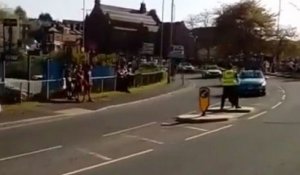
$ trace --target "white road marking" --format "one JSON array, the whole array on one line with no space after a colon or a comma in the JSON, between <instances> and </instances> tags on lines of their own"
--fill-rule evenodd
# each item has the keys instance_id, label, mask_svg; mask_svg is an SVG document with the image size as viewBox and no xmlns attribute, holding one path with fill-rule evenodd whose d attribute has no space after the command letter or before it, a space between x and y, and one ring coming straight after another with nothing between
<instances>
[{"instance_id":1,"label":"white road marking","mask_svg":"<svg viewBox=\"0 0 300 175\"><path fill-rule=\"evenodd\" d=\"M103 137L106 137L120 134L126 132L131 131L133 130L142 128L147 127L158 123L156 122L152 122L148 123L141 125L126 129L113 132L109 133L103 135Z\"/></svg>"},{"instance_id":2,"label":"white road marking","mask_svg":"<svg viewBox=\"0 0 300 175\"><path fill-rule=\"evenodd\" d=\"M286 93L284 89L283 88L279 86L280 87L278 87L280 91L284 94Z\"/></svg>"},{"instance_id":3,"label":"white road marking","mask_svg":"<svg viewBox=\"0 0 300 175\"><path fill-rule=\"evenodd\" d=\"M77 148L77 150L83 153L93 156L97 158L99 158L103 160L108 161L112 160L112 159L108 157L95 152L90 151L82 148Z\"/></svg>"},{"instance_id":4,"label":"white road marking","mask_svg":"<svg viewBox=\"0 0 300 175\"><path fill-rule=\"evenodd\" d=\"M220 105L222 103L218 102L216 103L215 103L209 106L211 107L215 107Z\"/></svg>"},{"instance_id":5,"label":"white road marking","mask_svg":"<svg viewBox=\"0 0 300 175\"><path fill-rule=\"evenodd\" d=\"M207 132L208 131L210 131L202 128L201 128L189 126L184 126L184 128L194 130Z\"/></svg>"},{"instance_id":6,"label":"white road marking","mask_svg":"<svg viewBox=\"0 0 300 175\"><path fill-rule=\"evenodd\" d=\"M218 132L222 130L224 130L233 126L234 125L228 125L217 129L206 132L201 134L186 138L185 141L187 141L195 139L206 135Z\"/></svg>"},{"instance_id":7,"label":"white road marking","mask_svg":"<svg viewBox=\"0 0 300 175\"><path fill-rule=\"evenodd\" d=\"M264 111L260 113L259 113L248 118L248 120L251 120L259 117L267 113L269 111Z\"/></svg>"},{"instance_id":8,"label":"white road marking","mask_svg":"<svg viewBox=\"0 0 300 175\"><path fill-rule=\"evenodd\" d=\"M163 142L151 139L145 137L141 137L136 135L126 135L128 134L124 135L127 137L134 138L145 141L152 143L158 144L161 145L165 143Z\"/></svg>"},{"instance_id":9,"label":"white road marking","mask_svg":"<svg viewBox=\"0 0 300 175\"><path fill-rule=\"evenodd\" d=\"M285 100L286 99L286 95L283 95L282 98L282 100Z\"/></svg>"},{"instance_id":10,"label":"white road marking","mask_svg":"<svg viewBox=\"0 0 300 175\"><path fill-rule=\"evenodd\" d=\"M24 127L29 126L41 124L57 122L60 121L74 118L83 115L83 114L77 114L75 113L70 115L62 114L50 116L45 116L37 118L33 118L16 121L10 122L0 123L0 131L3 130L8 130L16 128ZM160 99L160 98L172 96L172 95L182 93L186 91L190 90L196 87L195 83L181 89L170 92L169 93L160 95L145 99L135 101L116 105L113 105L97 109L87 113L83 113L85 114L89 114L106 111L122 107L136 104L146 102L152 100Z\"/></svg>"},{"instance_id":11,"label":"white road marking","mask_svg":"<svg viewBox=\"0 0 300 175\"><path fill-rule=\"evenodd\" d=\"M272 109L276 109L278 107L282 104L282 102L278 102L277 104L272 107Z\"/></svg>"},{"instance_id":12,"label":"white road marking","mask_svg":"<svg viewBox=\"0 0 300 175\"><path fill-rule=\"evenodd\" d=\"M32 155L45 152L50 151L52 151L57 149L61 149L63 146L61 145L56 146L47 148L34 151L26 153L16 155L3 158L0 158L0 162L14 159L23 157Z\"/></svg>"},{"instance_id":13,"label":"white road marking","mask_svg":"<svg viewBox=\"0 0 300 175\"><path fill-rule=\"evenodd\" d=\"M133 154L126 156L116 159L102 163L91 166L84 168L80 169L70 172L62 174L63 175L72 175L80 173L94 169L107 165L118 162L124 160L132 158L146 154L151 152L155 150L152 149L149 149L147 150Z\"/></svg>"}]
</instances>

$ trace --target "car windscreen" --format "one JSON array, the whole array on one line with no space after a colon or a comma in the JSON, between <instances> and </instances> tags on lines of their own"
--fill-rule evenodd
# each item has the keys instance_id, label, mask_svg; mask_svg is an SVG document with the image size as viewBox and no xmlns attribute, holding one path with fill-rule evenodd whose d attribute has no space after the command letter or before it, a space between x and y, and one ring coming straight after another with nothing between
<instances>
[{"instance_id":1,"label":"car windscreen","mask_svg":"<svg viewBox=\"0 0 300 175\"><path fill-rule=\"evenodd\" d=\"M253 78L263 78L263 76L261 72L258 72L248 71L246 72L241 72L239 77L242 79Z\"/></svg>"}]
</instances>

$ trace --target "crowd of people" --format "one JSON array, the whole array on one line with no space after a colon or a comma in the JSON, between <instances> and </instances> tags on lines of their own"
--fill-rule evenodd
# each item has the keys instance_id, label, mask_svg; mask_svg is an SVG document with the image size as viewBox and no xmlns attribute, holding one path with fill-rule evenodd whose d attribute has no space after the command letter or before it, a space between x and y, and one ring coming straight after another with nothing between
<instances>
[{"instance_id":1,"label":"crowd of people","mask_svg":"<svg viewBox=\"0 0 300 175\"><path fill-rule=\"evenodd\" d=\"M80 64L78 65L70 65L66 67L64 74L64 84L63 88L65 91L68 99L71 100L76 100L76 102L84 102L86 97L87 96L88 96L88 100L89 102L93 102L92 98L91 97L91 92L93 83L92 78L92 65L88 64ZM84 96L82 100L80 100L80 95Z\"/></svg>"}]
</instances>

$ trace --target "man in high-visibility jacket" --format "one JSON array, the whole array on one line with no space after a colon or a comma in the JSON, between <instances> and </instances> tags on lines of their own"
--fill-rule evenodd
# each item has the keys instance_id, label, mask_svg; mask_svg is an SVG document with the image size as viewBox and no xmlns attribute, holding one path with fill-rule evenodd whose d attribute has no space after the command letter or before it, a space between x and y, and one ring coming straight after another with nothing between
<instances>
[{"instance_id":1,"label":"man in high-visibility jacket","mask_svg":"<svg viewBox=\"0 0 300 175\"><path fill-rule=\"evenodd\" d=\"M232 65L228 65L225 71L223 72L222 79L223 93L221 101L221 110L225 109L224 108L225 102L227 98L228 98L230 102L231 102L233 107L240 108L241 108L239 105L239 99L237 90L238 84L238 79L237 74L235 70L233 70Z\"/></svg>"}]
</instances>

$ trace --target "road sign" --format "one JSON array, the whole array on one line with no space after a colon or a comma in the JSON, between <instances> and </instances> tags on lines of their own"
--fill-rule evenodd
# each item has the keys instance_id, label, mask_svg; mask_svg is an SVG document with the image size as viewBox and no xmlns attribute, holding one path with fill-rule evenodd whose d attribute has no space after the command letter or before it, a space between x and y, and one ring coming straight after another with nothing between
<instances>
[{"instance_id":1,"label":"road sign","mask_svg":"<svg viewBox=\"0 0 300 175\"><path fill-rule=\"evenodd\" d=\"M199 90L199 108L202 113L202 116L205 116L206 112L208 109L210 105L210 89L206 87L201 87Z\"/></svg>"}]
</instances>

